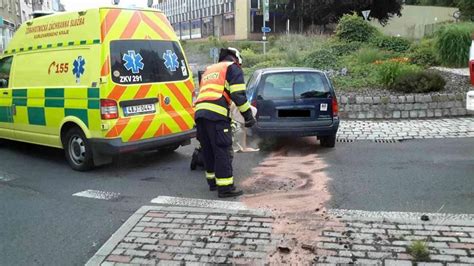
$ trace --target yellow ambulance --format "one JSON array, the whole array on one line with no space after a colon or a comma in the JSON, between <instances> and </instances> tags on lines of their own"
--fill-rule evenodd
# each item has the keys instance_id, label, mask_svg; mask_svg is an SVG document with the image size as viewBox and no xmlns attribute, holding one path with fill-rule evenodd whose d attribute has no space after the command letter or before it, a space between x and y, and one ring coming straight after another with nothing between
<instances>
[{"instance_id":1,"label":"yellow ambulance","mask_svg":"<svg viewBox=\"0 0 474 266\"><path fill-rule=\"evenodd\" d=\"M8 139L64 149L67 160L73 169L82 171L89 170L94 166L110 162L114 154L144 150L173 150L190 143L190 139L195 136L192 102L194 87L192 76L180 43L165 15L156 9L126 9L115 7L108 7L45 16L26 22L19 28L0 60L0 139Z\"/></svg>"}]
</instances>

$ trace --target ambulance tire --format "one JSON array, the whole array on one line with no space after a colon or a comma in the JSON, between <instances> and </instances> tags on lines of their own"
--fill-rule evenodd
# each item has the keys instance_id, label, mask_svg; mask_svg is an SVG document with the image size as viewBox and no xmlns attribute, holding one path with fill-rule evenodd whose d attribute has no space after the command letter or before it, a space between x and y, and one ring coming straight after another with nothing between
<instances>
[{"instance_id":1,"label":"ambulance tire","mask_svg":"<svg viewBox=\"0 0 474 266\"><path fill-rule=\"evenodd\" d=\"M180 146L180 144L175 144L177 145L172 145L163 147L158 149L157 151L160 153L165 153L163 154L171 153L178 149Z\"/></svg>"},{"instance_id":2,"label":"ambulance tire","mask_svg":"<svg viewBox=\"0 0 474 266\"><path fill-rule=\"evenodd\" d=\"M331 135L329 136L324 136L320 137L320 143L322 147L333 148L335 147L336 139L336 135Z\"/></svg>"},{"instance_id":3,"label":"ambulance tire","mask_svg":"<svg viewBox=\"0 0 474 266\"><path fill-rule=\"evenodd\" d=\"M81 129L75 127L71 127L66 133L63 139L64 147L66 158L70 166L73 170L80 171L88 171L94 167L93 156L92 150L88 140L85 136Z\"/></svg>"}]
</instances>

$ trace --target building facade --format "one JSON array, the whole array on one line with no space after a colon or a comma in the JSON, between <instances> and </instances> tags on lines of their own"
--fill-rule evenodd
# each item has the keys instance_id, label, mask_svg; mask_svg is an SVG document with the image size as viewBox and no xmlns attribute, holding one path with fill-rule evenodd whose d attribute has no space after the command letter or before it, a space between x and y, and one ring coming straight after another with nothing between
<instances>
[{"instance_id":1,"label":"building facade","mask_svg":"<svg viewBox=\"0 0 474 266\"><path fill-rule=\"evenodd\" d=\"M260 0L160 0L152 7L162 10L167 16L176 32L182 40L207 38L211 36L232 40L256 39L261 38L261 29L263 25L263 17L260 4ZM285 22L280 22L277 14L270 13L270 21L265 25L272 27L272 32L280 32L285 30Z\"/></svg>"},{"instance_id":2,"label":"building facade","mask_svg":"<svg viewBox=\"0 0 474 266\"><path fill-rule=\"evenodd\" d=\"M61 11L62 4L61 6L60 0L0 0L0 52L3 52L13 35L13 34L20 24L29 20L32 18L32 13L35 11Z\"/></svg>"},{"instance_id":3,"label":"building facade","mask_svg":"<svg viewBox=\"0 0 474 266\"><path fill-rule=\"evenodd\" d=\"M18 26L21 22L21 15L20 0L0 0L0 50L2 53L6 46L12 37L14 32Z\"/></svg>"}]
</instances>

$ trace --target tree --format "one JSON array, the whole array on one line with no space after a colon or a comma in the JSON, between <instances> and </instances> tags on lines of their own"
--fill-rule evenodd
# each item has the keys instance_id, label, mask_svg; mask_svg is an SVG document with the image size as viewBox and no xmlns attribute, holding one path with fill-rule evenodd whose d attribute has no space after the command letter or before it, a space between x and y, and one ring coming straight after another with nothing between
<instances>
[{"instance_id":1,"label":"tree","mask_svg":"<svg viewBox=\"0 0 474 266\"><path fill-rule=\"evenodd\" d=\"M371 10L371 17L377 19L382 25L386 25L389 19L396 15L401 16L400 10L402 9L402 5L401 0L275 0L271 2L273 10L283 14L287 18L300 21L317 25L326 25L330 23L335 23L345 14L356 12L360 14L364 10Z\"/></svg>"},{"instance_id":2,"label":"tree","mask_svg":"<svg viewBox=\"0 0 474 266\"><path fill-rule=\"evenodd\" d=\"M441 6L452 7L456 6L456 0L406 0L405 3L405 4L409 5L413 5L432 6Z\"/></svg>"},{"instance_id":3,"label":"tree","mask_svg":"<svg viewBox=\"0 0 474 266\"><path fill-rule=\"evenodd\" d=\"M472 0L458 0L457 6L458 6L462 16L463 20L473 20L474 22L474 1Z\"/></svg>"}]
</instances>

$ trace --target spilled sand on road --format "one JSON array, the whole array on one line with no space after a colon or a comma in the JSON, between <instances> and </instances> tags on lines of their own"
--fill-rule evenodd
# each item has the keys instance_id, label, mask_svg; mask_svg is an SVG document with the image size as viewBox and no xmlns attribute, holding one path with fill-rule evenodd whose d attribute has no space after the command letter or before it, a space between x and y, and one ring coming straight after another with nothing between
<instances>
[{"instance_id":1,"label":"spilled sand on road","mask_svg":"<svg viewBox=\"0 0 474 266\"><path fill-rule=\"evenodd\" d=\"M253 174L242 183L247 195L241 199L246 205L252 208L260 208L271 210L275 218L273 229L275 234L282 237L277 249L271 252L269 259L270 264L306 264L317 261L317 257L332 254L319 254L317 248L318 236L324 227L335 225L335 222L330 222L323 205L331 198L327 186L329 179L326 172L327 165L318 153L322 150L313 137L297 140L290 140L271 154L253 170Z\"/></svg>"}]
</instances>

